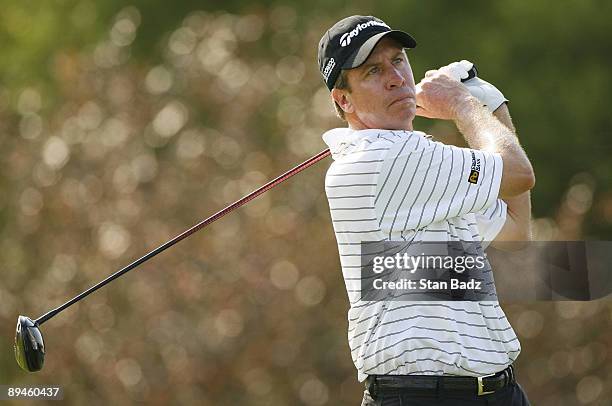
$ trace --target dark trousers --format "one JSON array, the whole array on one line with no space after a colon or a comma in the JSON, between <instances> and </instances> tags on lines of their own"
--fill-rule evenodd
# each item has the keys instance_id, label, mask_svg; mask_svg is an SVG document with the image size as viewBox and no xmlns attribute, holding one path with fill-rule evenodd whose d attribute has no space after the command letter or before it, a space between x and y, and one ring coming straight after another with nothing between
<instances>
[{"instance_id":1,"label":"dark trousers","mask_svg":"<svg viewBox=\"0 0 612 406\"><path fill-rule=\"evenodd\" d=\"M452 394L426 395L403 394L397 393L379 393L374 400L366 389L361 406L470 406L474 405L491 406L531 406L524 392L518 382L507 386L491 394L481 396L475 395L450 395Z\"/></svg>"}]
</instances>

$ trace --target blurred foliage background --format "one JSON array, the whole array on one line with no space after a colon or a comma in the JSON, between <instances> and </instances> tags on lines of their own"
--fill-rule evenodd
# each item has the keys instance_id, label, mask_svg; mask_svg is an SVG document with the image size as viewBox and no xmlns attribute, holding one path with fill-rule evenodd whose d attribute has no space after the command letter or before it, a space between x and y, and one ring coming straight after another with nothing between
<instances>
[{"instance_id":1,"label":"blurred foliage background","mask_svg":"<svg viewBox=\"0 0 612 406\"><path fill-rule=\"evenodd\" d=\"M337 20L350 14L373 14L417 37L420 46L408 53L416 76L454 60L469 59L477 63L481 76L500 87L511 101L510 108L522 142L536 170L537 184L532 194L535 236L542 240L610 239L612 232L612 174L609 103L612 38L609 27L612 3L595 0L540 1L517 0L456 2L450 1L245 1L77 0L4 0L0 16L0 340L0 385L63 385L67 404L336 405L358 405L362 394L346 341L347 301L322 181L329 162L320 163L112 284L43 326L49 356L43 371L29 376L17 368L11 346L17 314L41 315L205 217L325 147L319 135L339 125L316 65L316 47L323 32ZM535 405L609 405L612 398L612 305L604 300L585 303L523 303L503 306L524 347L518 362L519 379ZM452 124L417 119L415 126L451 143L460 140Z\"/></svg>"}]
</instances>

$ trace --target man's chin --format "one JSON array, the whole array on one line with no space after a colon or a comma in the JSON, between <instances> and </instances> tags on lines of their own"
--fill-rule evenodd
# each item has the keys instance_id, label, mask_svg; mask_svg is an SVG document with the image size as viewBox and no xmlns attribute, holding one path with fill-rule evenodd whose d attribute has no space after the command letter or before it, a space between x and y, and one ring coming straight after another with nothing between
<instances>
[{"instance_id":1,"label":"man's chin","mask_svg":"<svg viewBox=\"0 0 612 406\"><path fill-rule=\"evenodd\" d=\"M413 125L412 123L415 116L414 114L408 114L396 117L392 120L388 120L388 125L383 128L389 130L400 130L413 131Z\"/></svg>"},{"instance_id":2,"label":"man's chin","mask_svg":"<svg viewBox=\"0 0 612 406\"><path fill-rule=\"evenodd\" d=\"M415 104L411 104L410 106L411 107L406 110L405 117L406 120L412 122L416 116L416 106Z\"/></svg>"},{"instance_id":3,"label":"man's chin","mask_svg":"<svg viewBox=\"0 0 612 406\"><path fill-rule=\"evenodd\" d=\"M412 122L416 115L416 106L412 104L403 108L385 112L382 114L372 114L360 118L357 115L353 120L349 119L349 126L355 130L370 129L403 130L412 131L413 127Z\"/></svg>"},{"instance_id":4,"label":"man's chin","mask_svg":"<svg viewBox=\"0 0 612 406\"><path fill-rule=\"evenodd\" d=\"M400 114L401 117L400 122L403 123L408 123L410 128L408 129L412 130L412 123L414 119L416 116L416 105L414 104L410 104L403 108Z\"/></svg>"}]
</instances>

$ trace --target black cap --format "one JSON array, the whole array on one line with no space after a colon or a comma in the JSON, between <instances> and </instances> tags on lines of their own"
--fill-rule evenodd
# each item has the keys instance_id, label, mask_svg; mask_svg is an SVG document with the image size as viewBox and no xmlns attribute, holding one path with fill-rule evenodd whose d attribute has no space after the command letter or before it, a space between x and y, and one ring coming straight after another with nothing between
<instances>
[{"instance_id":1,"label":"black cap","mask_svg":"<svg viewBox=\"0 0 612 406\"><path fill-rule=\"evenodd\" d=\"M375 17L354 15L340 20L325 33L319 42L318 55L318 63L325 82L328 88L332 89L342 69L349 69L358 67L365 62L378 42L385 36L389 36L395 39L405 48L413 48L417 45L413 37L403 31L393 30L381 20Z\"/></svg>"}]
</instances>

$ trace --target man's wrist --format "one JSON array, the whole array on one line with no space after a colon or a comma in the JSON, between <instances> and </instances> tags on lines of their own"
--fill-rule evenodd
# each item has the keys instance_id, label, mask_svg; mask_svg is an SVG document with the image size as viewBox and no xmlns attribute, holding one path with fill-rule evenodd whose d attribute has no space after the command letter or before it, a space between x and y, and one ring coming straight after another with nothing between
<instances>
[{"instance_id":1,"label":"man's wrist","mask_svg":"<svg viewBox=\"0 0 612 406\"><path fill-rule=\"evenodd\" d=\"M460 102L455 105L453 111L453 120L458 124L466 119L474 116L474 114L483 109L482 104L477 98L473 96L469 96L464 99Z\"/></svg>"}]
</instances>

